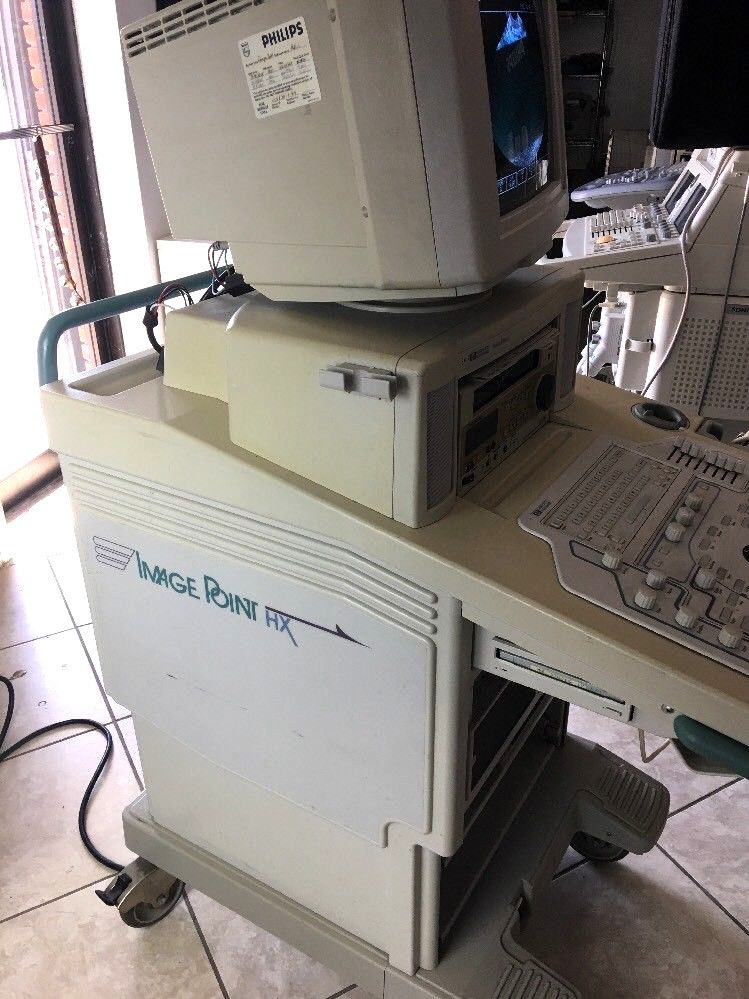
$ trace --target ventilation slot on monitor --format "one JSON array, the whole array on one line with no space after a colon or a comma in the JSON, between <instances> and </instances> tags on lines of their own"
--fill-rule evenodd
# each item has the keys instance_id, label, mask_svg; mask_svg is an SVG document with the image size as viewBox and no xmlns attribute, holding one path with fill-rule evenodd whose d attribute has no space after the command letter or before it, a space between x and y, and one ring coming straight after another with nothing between
<instances>
[{"instance_id":1,"label":"ventilation slot on monitor","mask_svg":"<svg viewBox=\"0 0 749 999\"><path fill-rule=\"evenodd\" d=\"M160 16L140 23L123 31L123 44L128 58L133 58L170 42L186 36L258 5L266 0L190 0L178 7L168 9Z\"/></svg>"},{"instance_id":2,"label":"ventilation slot on monitor","mask_svg":"<svg viewBox=\"0 0 749 999\"><path fill-rule=\"evenodd\" d=\"M454 382L451 381L440 388L429 392L427 397L426 456L426 475L427 509L431 509L448 497L453 489L455 431L454 430L454 403L455 393Z\"/></svg>"}]
</instances>

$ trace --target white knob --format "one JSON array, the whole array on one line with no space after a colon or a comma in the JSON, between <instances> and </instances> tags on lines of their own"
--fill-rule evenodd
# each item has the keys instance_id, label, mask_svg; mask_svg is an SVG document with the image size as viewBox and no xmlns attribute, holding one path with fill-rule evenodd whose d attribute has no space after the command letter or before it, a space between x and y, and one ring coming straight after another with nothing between
<instances>
[{"instance_id":1,"label":"white knob","mask_svg":"<svg viewBox=\"0 0 749 999\"><path fill-rule=\"evenodd\" d=\"M687 506L683 506L678 509L675 515L675 521L686 526L691 525L694 519L694 511Z\"/></svg>"},{"instance_id":2,"label":"white knob","mask_svg":"<svg viewBox=\"0 0 749 999\"><path fill-rule=\"evenodd\" d=\"M680 541L684 535L685 531L684 526L676 522L671 522L667 527L665 533L666 538L670 541L676 543Z\"/></svg>"},{"instance_id":3,"label":"white knob","mask_svg":"<svg viewBox=\"0 0 749 999\"><path fill-rule=\"evenodd\" d=\"M650 570L647 575L646 580L646 584L654 590L661 590L665 585L668 577L663 573L657 570Z\"/></svg>"},{"instance_id":4,"label":"white knob","mask_svg":"<svg viewBox=\"0 0 749 999\"><path fill-rule=\"evenodd\" d=\"M685 497L685 505L692 510L696 511L700 510L703 501L701 496L697 493L691 492Z\"/></svg>"},{"instance_id":5,"label":"white knob","mask_svg":"<svg viewBox=\"0 0 749 999\"><path fill-rule=\"evenodd\" d=\"M652 609L656 603L657 595L656 591L647 586L641 586L637 591L634 599L637 606L643 609L648 610Z\"/></svg>"},{"instance_id":6,"label":"white knob","mask_svg":"<svg viewBox=\"0 0 749 999\"><path fill-rule=\"evenodd\" d=\"M734 626L728 625L723 627L718 636L719 642L725 647L729 649L734 649L739 645L742 639L742 632Z\"/></svg>"},{"instance_id":7,"label":"white knob","mask_svg":"<svg viewBox=\"0 0 749 999\"><path fill-rule=\"evenodd\" d=\"M716 574L711 570L704 568L699 568L696 574L694 582L696 586L703 590L710 591L715 584L716 580Z\"/></svg>"},{"instance_id":8,"label":"white knob","mask_svg":"<svg viewBox=\"0 0 749 999\"><path fill-rule=\"evenodd\" d=\"M621 556L615 549L608 549L603 553L602 560L602 564L609 569L616 570L621 566Z\"/></svg>"},{"instance_id":9,"label":"white knob","mask_svg":"<svg viewBox=\"0 0 749 999\"><path fill-rule=\"evenodd\" d=\"M690 629L694 627L698 619L698 615L687 606L682 605L677 611L675 615L675 620L678 625L685 629Z\"/></svg>"}]
</instances>

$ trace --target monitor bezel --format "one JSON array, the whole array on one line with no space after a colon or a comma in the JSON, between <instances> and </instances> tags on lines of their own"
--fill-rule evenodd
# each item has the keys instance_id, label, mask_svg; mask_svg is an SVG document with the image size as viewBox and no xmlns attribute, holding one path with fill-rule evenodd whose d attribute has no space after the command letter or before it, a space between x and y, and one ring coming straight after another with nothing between
<instances>
[{"instance_id":1,"label":"monitor bezel","mask_svg":"<svg viewBox=\"0 0 749 999\"><path fill-rule=\"evenodd\" d=\"M537 17L547 83L549 181L533 198L509 212L502 213L497 181L482 27L478 0L471 3L434 0L428 11L421 0L404 0L433 224L441 284L460 287L470 270L474 283L478 271L487 285L521 265L538 260L550 248L553 234L568 212L562 83L556 5L550 0L537 0ZM436 91L429 65L437 62L443 69L443 87ZM460 228L460 215L473 221L471 237Z\"/></svg>"}]
</instances>

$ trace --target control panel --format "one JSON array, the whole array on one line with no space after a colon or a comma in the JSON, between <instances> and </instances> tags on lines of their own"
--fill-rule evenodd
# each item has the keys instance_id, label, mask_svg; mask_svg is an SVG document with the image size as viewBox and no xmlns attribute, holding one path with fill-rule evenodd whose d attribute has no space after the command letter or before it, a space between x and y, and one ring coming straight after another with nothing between
<instances>
[{"instance_id":1,"label":"control panel","mask_svg":"<svg viewBox=\"0 0 749 999\"><path fill-rule=\"evenodd\" d=\"M746 463L736 451L704 446L682 437L647 445L601 436L519 520L521 527L551 544L561 585L570 591L749 676L749 481Z\"/></svg>"},{"instance_id":2,"label":"control panel","mask_svg":"<svg viewBox=\"0 0 749 999\"><path fill-rule=\"evenodd\" d=\"M661 243L678 238L679 232L662 203L653 203L644 205L640 204L628 209L604 211L587 219L587 252L595 254Z\"/></svg>"},{"instance_id":3,"label":"control panel","mask_svg":"<svg viewBox=\"0 0 749 999\"><path fill-rule=\"evenodd\" d=\"M458 492L463 495L495 468L547 421L555 399L559 330L551 325L522 347L461 379L459 393Z\"/></svg>"}]
</instances>

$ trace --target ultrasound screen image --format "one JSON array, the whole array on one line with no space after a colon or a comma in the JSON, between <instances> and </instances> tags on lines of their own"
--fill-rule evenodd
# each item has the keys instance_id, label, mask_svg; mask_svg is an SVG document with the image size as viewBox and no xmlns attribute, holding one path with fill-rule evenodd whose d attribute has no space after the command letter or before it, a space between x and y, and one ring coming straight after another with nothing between
<instances>
[{"instance_id":1,"label":"ultrasound screen image","mask_svg":"<svg viewBox=\"0 0 749 999\"><path fill-rule=\"evenodd\" d=\"M497 172L497 185L503 214L521 206L533 198L549 180L547 85L535 3L531 0L515 0L511 5L481 0L480 5Z\"/></svg>"}]
</instances>

